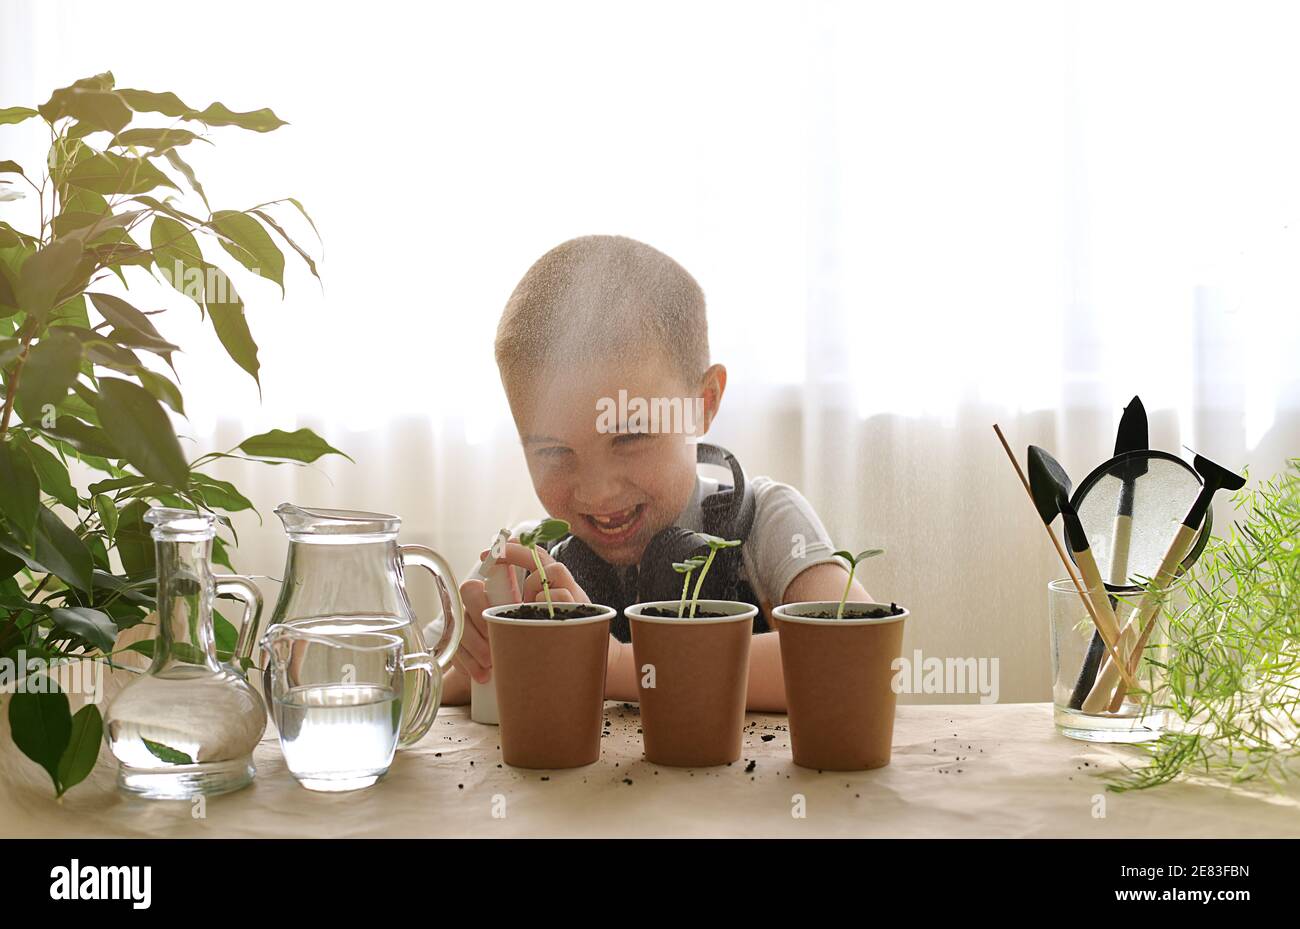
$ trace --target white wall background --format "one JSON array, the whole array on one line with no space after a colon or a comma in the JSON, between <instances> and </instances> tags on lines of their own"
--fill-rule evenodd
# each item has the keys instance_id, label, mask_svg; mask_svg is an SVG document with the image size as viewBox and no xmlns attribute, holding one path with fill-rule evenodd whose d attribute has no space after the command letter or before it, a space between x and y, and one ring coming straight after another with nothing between
<instances>
[{"instance_id":1,"label":"white wall background","mask_svg":"<svg viewBox=\"0 0 1300 929\"><path fill-rule=\"evenodd\" d=\"M1228 464L1270 474L1300 450L1300 123L1295 120L1300 8L1283 3L504 3L456 4L89 3L0 1L0 106L42 103L52 88L106 69L124 86L174 91L193 105L270 106L292 124L268 136L215 128L216 148L189 153L215 207L240 207L291 194L311 210L325 239L324 292L305 271L291 273L287 300L269 283L237 275L264 362L261 397L182 298L164 289L132 291L146 308L172 307L161 328L189 348L180 362L195 452L231 446L253 431L309 425L357 459L313 469L231 467L222 473L250 494L271 522L242 518L238 567L278 577L285 541L270 511L281 500L399 512L408 536L467 566L495 528L537 511L493 365L490 340L502 305L522 272L547 248L573 235L607 231L643 239L676 257L702 282L709 299L713 353L732 373L715 440L734 448L749 469L800 485L843 545L888 547L868 568L868 588L913 608L906 645L934 656L999 656L1004 700L1049 699L1045 582L1061 572L989 427L999 420L1018 449L1032 441L1054 450L1077 479L1108 455L1121 406L1139 392L1151 413L1153 444L1175 451L1184 442ZM43 139L31 124L0 129L0 156L39 165ZM4 218L21 223L23 205L2 204Z\"/></svg>"}]
</instances>

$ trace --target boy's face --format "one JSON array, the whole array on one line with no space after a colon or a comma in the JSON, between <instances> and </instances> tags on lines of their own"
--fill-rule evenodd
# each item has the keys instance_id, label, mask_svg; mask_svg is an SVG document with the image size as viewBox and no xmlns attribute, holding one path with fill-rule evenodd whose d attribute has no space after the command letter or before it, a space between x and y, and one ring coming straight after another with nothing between
<instances>
[{"instance_id":1,"label":"boy's face","mask_svg":"<svg viewBox=\"0 0 1300 929\"><path fill-rule=\"evenodd\" d=\"M572 531L608 563L625 566L637 563L652 536L675 521L693 495L697 476L695 440L704 432L721 396L721 386L705 398L706 420L695 427L693 436L678 430L631 433L614 412L612 433L608 414L602 420L597 413L617 406L620 389L630 398L684 398L683 408L702 395L700 385L687 385L665 359L653 354L634 363L618 362L606 365L576 364L547 378L521 384L511 392L511 404L536 493L549 515L569 521Z\"/></svg>"}]
</instances>

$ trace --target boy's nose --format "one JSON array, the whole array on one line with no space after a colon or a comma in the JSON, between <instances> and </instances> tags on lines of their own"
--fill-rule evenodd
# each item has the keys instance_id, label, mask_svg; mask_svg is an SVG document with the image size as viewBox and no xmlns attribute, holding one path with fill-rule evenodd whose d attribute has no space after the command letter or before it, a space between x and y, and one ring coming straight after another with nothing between
<instances>
[{"instance_id":1,"label":"boy's nose","mask_svg":"<svg viewBox=\"0 0 1300 929\"><path fill-rule=\"evenodd\" d=\"M598 475L580 476L575 483L573 498L575 504L582 512L599 514L608 513L629 505L629 497L624 482L613 475Z\"/></svg>"}]
</instances>

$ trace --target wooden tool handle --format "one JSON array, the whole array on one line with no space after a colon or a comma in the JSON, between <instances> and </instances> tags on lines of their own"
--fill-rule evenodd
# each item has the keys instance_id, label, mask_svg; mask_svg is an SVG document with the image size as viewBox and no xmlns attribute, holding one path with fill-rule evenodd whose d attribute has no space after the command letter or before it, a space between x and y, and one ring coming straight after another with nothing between
<instances>
[{"instance_id":1,"label":"wooden tool handle","mask_svg":"<svg viewBox=\"0 0 1300 929\"><path fill-rule=\"evenodd\" d=\"M1055 549L1086 610L1100 634L1108 656L1118 665L1121 674L1127 683L1137 686L1127 668L1120 663L1116 651L1118 640L1110 637L1095 609L1061 544L1051 526L1039 518ZM1036 510L1031 486L998 424L994 424L993 428L1025 491Z\"/></svg>"},{"instance_id":2,"label":"wooden tool handle","mask_svg":"<svg viewBox=\"0 0 1300 929\"><path fill-rule=\"evenodd\" d=\"M1197 530L1181 524L1155 577L1151 588L1143 596L1138 605L1131 613L1121 633L1121 647L1126 664L1124 669L1117 667L1109 656L1104 662L1095 684L1082 706L1083 712L1094 713L1113 705L1111 699L1123 670L1134 671L1143 649L1154 625L1153 618L1165 588L1174 580L1178 568L1194 541Z\"/></svg>"},{"instance_id":3,"label":"wooden tool handle","mask_svg":"<svg viewBox=\"0 0 1300 929\"><path fill-rule=\"evenodd\" d=\"M1119 642L1119 630L1118 621L1111 606L1094 557L1089 547L1074 553L1074 559L1079 568L1082 580L1092 604L1104 638L1113 643Z\"/></svg>"}]
</instances>

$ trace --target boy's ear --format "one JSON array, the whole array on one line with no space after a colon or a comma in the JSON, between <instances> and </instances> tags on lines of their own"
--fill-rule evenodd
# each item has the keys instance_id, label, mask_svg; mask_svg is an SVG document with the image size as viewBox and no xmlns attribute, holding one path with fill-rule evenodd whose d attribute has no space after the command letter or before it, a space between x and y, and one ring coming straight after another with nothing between
<instances>
[{"instance_id":1,"label":"boy's ear","mask_svg":"<svg viewBox=\"0 0 1300 929\"><path fill-rule=\"evenodd\" d=\"M704 413L703 427L701 433L707 432L720 407L727 381L727 372L725 366L718 364L713 364L706 371L701 379L700 395L703 399Z\"/></svg>"}]
</instances>

